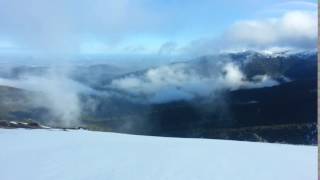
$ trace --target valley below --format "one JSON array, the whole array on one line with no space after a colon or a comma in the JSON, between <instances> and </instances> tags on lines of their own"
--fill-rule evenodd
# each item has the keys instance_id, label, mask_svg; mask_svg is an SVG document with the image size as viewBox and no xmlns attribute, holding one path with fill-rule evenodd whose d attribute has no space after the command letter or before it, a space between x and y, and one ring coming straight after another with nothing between
<instances>
[{"instance_id":1,"label":"valley below","mask_svg":"<svg viewBox=\"0 0 320 180\"><path fill-rule=\"evenodd\" d=\"M242 53L224 54L214 56L204 56L191 60L140 70L130 71L109 65L102 64L74 66L66 75L52 68L44 66L16 66L0 69L0 119L5 121L26 122L33 122L38 124L55 128L83 128L91 130L157 136L195 138L221 139L315 145L317 141L317 123L316 58L316 53L307 53L268 55L255 52L246 52Z\"/></svg>"}]
</instances>

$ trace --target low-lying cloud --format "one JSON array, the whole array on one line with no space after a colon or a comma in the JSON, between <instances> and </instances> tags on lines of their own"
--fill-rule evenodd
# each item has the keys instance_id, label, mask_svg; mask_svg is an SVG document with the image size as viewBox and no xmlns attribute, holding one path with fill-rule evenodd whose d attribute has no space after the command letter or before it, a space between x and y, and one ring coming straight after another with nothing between
<instances>
[{"instance_id":1,"label":"low-lying cloud","mask_svg":"<svg viewBox=\"0 0 320 180\"><path fill-rule=\"evenodd\" d=\"M53 124L58 124L69 127L76 124L80 124L80 117L82 109L82 105L80 101L79 95L82 93L95 93L92 89L72 80L65 74L66 72L57 71L57 69L51 69L46 73L40 76L40 75L35 76L33 75L25 75L18 79L8 79L0 78L0 85L10 86L31 91L36 92L36 93L32 100L35 107L45 107L50 111L51 117L54 121Z\"/></svg>"},{"instance_id":2,"label":"low-lying cloud","mask_svg":"<svg viewBox=\"0 0 320 180\"><path fill-rule=\"evenodd\" d=\"M122 91L131 95L146 98L149 102L158 103L179 100L190 100L197 97L202 97L213 96L218 92L222 90L235 90L243 88L254 88L278 85L278 82L265 75L257 76L250 81L237 65L233 63L222 64L220 68L212 69L213 73L208 76L189 68L184 64L177 64L169 66L163 66L151 69L140 75L134 75L134 74L118 79L113 80L109 86L114 89Z\"/></svg>"}]
</instances>

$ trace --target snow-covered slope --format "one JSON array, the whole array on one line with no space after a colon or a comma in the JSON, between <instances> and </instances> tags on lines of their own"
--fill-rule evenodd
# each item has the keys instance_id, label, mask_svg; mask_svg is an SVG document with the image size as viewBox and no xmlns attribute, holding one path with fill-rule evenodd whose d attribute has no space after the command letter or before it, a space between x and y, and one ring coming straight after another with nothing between
<instances>
[{"instance_id":1,"label":"snow-covered slope","mask_svg":"<svg viewBox=\"0 0 320 180\"><path fill-rule=\"evenodd\" d=\"M317 148L313 146L299 146L275 144L244 142L218 140L151 137L87 131L81 130L68 131L54 130L30 130L18 129L12 130L0 129L1 152L0 157L0 180L7 180L168 180L271 180L317 180Z\"/></svg>"}]
</instances>

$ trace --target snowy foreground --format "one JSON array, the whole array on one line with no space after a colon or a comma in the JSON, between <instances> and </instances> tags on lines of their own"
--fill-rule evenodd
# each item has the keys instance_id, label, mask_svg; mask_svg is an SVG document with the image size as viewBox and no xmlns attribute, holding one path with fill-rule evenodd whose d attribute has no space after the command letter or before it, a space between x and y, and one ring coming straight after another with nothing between
<instances>
[{"instance_id":1,"label":"snowy foreground","mask_svg":"<svg viewBox=\"0 0 320 180\"><path fill-rule=\"evenodd\" d=\"M317 180L317 146L301 146L259 143L218 140L151 137L87 131L81 130L66 131L56 130L48 130L0 129L1 152L0 157L0 180L7 180L234 180Z\"/></svg>"}]
</instances>

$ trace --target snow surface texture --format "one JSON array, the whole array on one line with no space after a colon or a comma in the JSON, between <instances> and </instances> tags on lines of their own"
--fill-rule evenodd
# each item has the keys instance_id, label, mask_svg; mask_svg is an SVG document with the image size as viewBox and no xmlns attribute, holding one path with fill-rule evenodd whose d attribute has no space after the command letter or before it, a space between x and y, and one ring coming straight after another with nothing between
<instances>
[{"instance_id":1,"label":"snow surface texture","mask_svg":"<svg viewBox=\"0 0 320 180\"><path fill-rule=\"evenodd\" d=\"M126 135L113 133L93 132L82 130L63 131L59 130L30 130L18 129L12 130L0 129L1 152L0 157L0 180L7 180L124 180L240 180L317 180L317 147L311 146L300 146L276 144L230 141L222 140L196 139L169 138Z\"/></svg>"}]
</instances>

